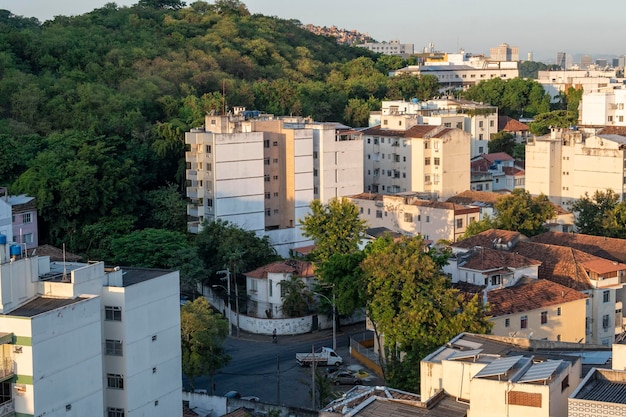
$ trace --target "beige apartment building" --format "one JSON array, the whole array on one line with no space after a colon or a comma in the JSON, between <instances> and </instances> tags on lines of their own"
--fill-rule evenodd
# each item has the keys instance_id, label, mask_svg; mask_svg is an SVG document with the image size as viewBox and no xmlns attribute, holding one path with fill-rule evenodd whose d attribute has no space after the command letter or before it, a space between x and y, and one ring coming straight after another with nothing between
<instances>
[{"instance_id":1,"label":"beige apartment building","mask_svg":"<svg viewBox=\"0 0 626 417\"><path fill-rule=\"evenodd\" d=\"M375 126L362 131L364 144L364 186L366 192L388 194L411 192L429 193L433 199L444 199L468 189L470 185L470 134L460 129L441 126L420 125L414 124L407 126L401 125L395 127Z\"/></svg>"},{"instance_id":2,"label":"beige apartment building","mask_svg":"<svg viewBox=\"0 0 626 417\"><path fill-rule=\"evenodd\" d=\"M623 200L626 193L626 176L624 171L626 156L626 135L611 133L608 127L595 134L589 134L582 131L557 128L547 135L528 140L526 146L526 171L525 180L526 188L532 195L545 194L553 203L564 206L569 202L580 198L587 193L591 196L598 190L606 191L611 188Z\"/></svg>"},{"instance_id":3,"label":"beige apartment building","mask_svg":"<svg viewBox=\"0 0 626 417\"><path fill-rule=\"evenodd\" d=\"M480 212L479 207L468 207L457 204L430 200L420 199L418 194L412 193L393 195L386 195L366 193L346 197L358 207L361 219L365 220L369 228L385 228L392 232L408 235L420 235L426 240L438 241L440 239L455 241L464 233L468 224L479 220Z\"/></svg>"}]
</instances>

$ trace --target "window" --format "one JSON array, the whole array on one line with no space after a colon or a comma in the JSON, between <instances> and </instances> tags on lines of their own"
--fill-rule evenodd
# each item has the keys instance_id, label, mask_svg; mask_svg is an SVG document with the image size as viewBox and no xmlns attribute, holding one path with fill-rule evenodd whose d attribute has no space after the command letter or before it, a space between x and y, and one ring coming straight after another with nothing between
<instances>
[{"instance_id":1,"label":"window","mask_svg":"<svg viewBox=\"0 0 626 417\"><path fill-rule=\"evenodd\" d=\"M270 147L269 140L264 140L264 148L268 148Z\"/></svg>"},{"instance_id":2,"label":"window","mask_svg":"<svg viewBox=\"0 0 626 417\"><path fill-rule=\"evenodd\" d=\"M528 324L527 316L521 316L520 324L520 328L524 329L527 328Z\"/></svg>"},{"instance_id":3,"label":"window","mask_svg":"<svg viewBox=\"0 0 626 417\"><path fill-rule=\"evenodd\" d=\"M123 346L121 341L119 340L111 340L107 339L105 343L105 353L106 355L117 356L123 356Z\"/></svg>"},{"instance_id":4,"label":"window","mask_svg":"<svg viewBox=\"0 0 626 417\"><path fill-rule=\"evenodd\" d=\"M424 141L424 147L425 149L429 149L429 143L428 141Z\"/></svg>"},{"instance_id":5,"label":"window","mask_svg":"<svg viewBox=\"0 0 626 417\"><path fill-rule=\"evenodd\" d=\"M435 157L434 160L434 164L435 166L439 166L440 164L440 159L439 157Z\"/></svg>"},{"instance_id":6,"label":"window","mask_svg":"<svg viewBox=\"0 0 626 417\"><path fill-rule=\"evenodd\" d=\"M23 223L30 223L32 222L31 213L25 213L21 216L23 216Z\"/></svg>"},{"instance_id":7,"label":"window","mask_svg":"<svg viewBox=\"0 0 626 417\"><path fill-rule=\"evenodd\" d=\"M430 221L430 216L426 216L426 222L429 223Z\"/></svg>"},{"instance_id":8,"label":"window","mask_svg":"<svg viewBox=\"0 0 626 417\"><path fill-rule=\"evenodd\" d=\"M267 209L266 212L266 216L269 216L267 217L271 216L271 209Z\"/></svg>"},{"instance_id":9,"label":"window","mask_svg":"<svg viewBox=\"0 0 626 417\"><path fill-rule=\"evenodd\" d=\"M403 156L403 162L406 162L406 156Z\"/></svg>"},{"instance_id":10,"label":"window","mask_svg":"<svg viewBox=\"0 0 626 417\"><path fill-rule=\"evenodd\" d=\"M603 292L603 301L604 303L608 303L610 300L610 290L606 290L604 291Z\"/></svg>"},{"instance_id":11,"label":"window","mask_svg":"<svg viewBox=\"0 0 626 417\"><path fill-rule=\"evenodd\" d=\"M264 158L264 165L270 165L270 159L271 158L268 157Z\"/></svg>"},{"instance_id":12,"label":"window","mask_svg":"<svg viewBox=\"0 0 626 417\"><path fill-rule=\"evenodd\" d=\"M157 339L157 335L153 335L151 338L152 342L155 342Z\"/></svg>"},{"instance_id":13,"label":"window","mask_svg":"<svg viewBox=\"0 0 626 417\"><path fill-rule=\"evenodd\" d=\"M211 145L206 145L206 153L212 153L212 149Z\"/></svg>"},{"instance_id":14,"label":"window","mask_svg":"<svg viewBox=\"0 0 626 417\"><path fill-rule=\"evenodd\" d=\"M480 154L484 153L484 146L483 148L482 146L478 148L479 152L479 154Z\"/></svg>"},{"instance_id":15,"label":"window","mask_svg":"<svg viewBox=\"0 0 626 417\"><path fill-rule=\"evenodd\" d=\"M484 140L484 138L483 134L479 134L479 138L477 139L481 140Z\"/></svg>"},{"instance_id":16,"label":"window","mask_svg":"<svg viewBox=\"0 0 626 417\"><path fill-rule=\"evenodd\" d=\"M108 409L107 407L107 417L124 417L124 409L118 408L113 408L109 407Z\"/></svg>"},{"instance_id":17,"label":"window","mask_svg":"<svg viewBox=\"0 0 626 417\"><path fill-rule=\"evenodd\" d=\"M430 157L426 157L425 160L425 165L430 165Z\"/></svg>"},{"instance_id":18,"label":"window","mask_svg":"<svg viewBox=\"0 0 626 417\"><path fill-rule=\"evenodd\" d=\"M604 315L603 318L603 328L606 329L608 328L610 324L610 320L609 315Z\"/></svg>"},{"instance_id":19,"label":"window","mask_svg":"<svg viewBox=\"0 0 626 417\"><path fill-rule=\"evenodd\" d=\"M558 307L557 310L557 316L561 316L561 307Z\"/></svg>"},{"instance_id":20,"label":"window","mask_svg":"<svg viewBox=\"0 0 626 417\"><path fill-rule=\"evenodd\" d=\"M456 227L460 229L461 228L463 228L463 219L456 219Z\"/></svg>"},{"instance_id":21,"label":"window","mask_svg":"<svg viewBox=\"0 0 626 417\"><path fill-rule=\"evenodd\" d=\"M367 138L367 144L370 144L371 142L371 138Z\"/></svg>"},{"instance_id":22,"label":"window","mask_svg":"<svg viewBox=\"0 0 626 417\"><path fill-rule=\"evenodd\" d=\"M562 392L569 387L569 375L566 375L562 381L561 384L561 388Z\"/></svg>"},{"instance_id":23,"label":"window","mask_svg":"<svg viewBox=\"0 0 626 417\"><path fill-rule=\"evenodd\" d=\"M495 275L491 277L491 285L500 285L501 283L501 275Z\"/></svg>"},{"instance_id":24,"label":"window","mask_svg":"<svg viewBox=\"0 0 626 417\"><path fill-rule=\"evenodd\" d=\"M269 192L265 192L265 199L270 199L271 197L271 193Z\"/></svg>"},{"instance_id":25,"label":"window","mask_svg":"<svg viewBox=\"0 0 626 417\"><path fill-rule=\"evenodd\" d=\"M444 122L444 127L449 128L451 128L451 122L446 122L445 124Z\"/></svg>"},{"instance_id":26,"label":"window","mask_svg":"<svg viewBox=\"0 0 626 417\"><path fill-rule=\"evenodd\" d=\"M612 122L613 120L613 116L608 116L608 122Z\"/></svg>"},{"instance_id":27,"label":"window","mask_svg":"<svg viewBox=\"0 0 626 417\"><path fill-rule=\"evenodd\" d=\"M482 128L483 126L483 121L479 121L479 127Z\"/></svg>"},{"instance_id":28,"label":"window","mask_svg":"<svg viewBox=\"0 0 626 417\"><path fill-rule=\"evenodd\" d=\"M32 243L33 241L33 235L32 233L28 233L23 235L23 242L21 243Z\"/></svg>"},{"instance_id":29,"label":"window","mask_svg":"<svg viewBox=\"0 0 626 417\"><path fill-rule=\"evenodd\" d=\"M278 180L278 176L276 175L274 176L273 177L274 180Z\"/></svg>"},{"instance_id":30,"label":"window","mask_svg":"<svg viewBox=\"0 0 626 417\"><path fill-rule=\"evenodd\" d=\"M380 218L384 217L382 215L382 210L376 210L376 218Z\"/></svg>"},{"instance_id":31,"label":"window","mask_svg":"<svg viewBox=\"0 0 626 417\"><path fill-rule=\"evenodd\" d=\"M270 182L270 177L268 174L264 176L264 181L266 182Z\"/></svg>"},{"instance_id":32,"label":"window","mask_svg":"<svg viewBox=\"0 0 626 417\"><path fill-rule=\"evenodd\" d=\"M510 320L511 319L507 318L505 320L504 326L508 328L509 326L510 328Z\"/></svg>"},{"instance_id":33,"label":"window","mask_svg":"<svg viewBox=\"0 0 626 417\"><path fill-rule=\"evenodd\" d=\"M413 222L413 217L412 213L404 213L404 222Z\"/></svg>"},{"instance_id":34,"label":"window","mask_svg":"<svg viewBox=\"0 0 626 417\"><path fill-rule=\"evenodd\" d=\"M547 324L548 320L548 313L547 311L543 311L542 313L541 311L541 324Z\"/></svg>"},{"instance_id":35,"label":"window","mask_svg":"<svg viewBox=\"0 0 626 417\"><path fill-rule=\"evenodd\" d=\"M313 157L314 159L318 159L318 152L316 151L313 152ZM369 140L368 138L368 142L369 144Z\"/></svg>"},{"instance_id":36,"label":"window","mask_svg":"<svg viewBox=\"0 0 626 417\"><path fill-rule=\"evenodd\" d=\"M273 146L278 146L278 141L273 141Z\"/></svg>"},{"instance_id":37,"label":"window","mask_svg":"<svg viewBox=\"0 0 626 417\"><path fill-rule=\"evenodd\" d=\"M117 374L107 374L107 387L113 389L118 389L122 390L124 389L124 385L123 378L121 375Z\"/></svg>"},{"instance_id":38,"label":"window","mask_svg":"<svg viewBox=\"0 0 626 417\"><path fill-rule=\"evenodd\" d=\"M105 320L108 321L121 321L121 307L115 306L105 306Z\"/></svg>"},{"instance_id":39,"label":"window","mask_svg":"<svg viewBox=\"0 0 626 417\"><path fill-rule=\"evenodd\" d=\"M207 171L210 172L212 171L212 163L207 163Z\"/></svg>"},{"instance_id":40,"label":"window","mask_svg":"<svg viewBox=\"0 0 626 417\"><path fill-rule=\"evenodd\" d=\"M489 121L490 127L494 127L494 120L491 120Z\"/></svg>"}]
</instances>

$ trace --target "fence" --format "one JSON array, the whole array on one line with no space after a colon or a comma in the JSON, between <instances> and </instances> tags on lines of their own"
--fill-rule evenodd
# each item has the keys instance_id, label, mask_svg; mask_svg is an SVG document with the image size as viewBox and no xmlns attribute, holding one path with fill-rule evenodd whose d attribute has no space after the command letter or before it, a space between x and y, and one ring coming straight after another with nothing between
<instances>
[{"instance_id":1,"label":"fence","mask_svg":"<svg viewBox=\"0 0 626 417\"><path fill-rule=\"evenodd\" d=\"M375 372L379 377L384 378L383 370L379 361L379 356L374 349L374 337L365 335L350 337L350 350L351 356L355 358L362 363L368 368Z\"/></svg>"}]
</instances>

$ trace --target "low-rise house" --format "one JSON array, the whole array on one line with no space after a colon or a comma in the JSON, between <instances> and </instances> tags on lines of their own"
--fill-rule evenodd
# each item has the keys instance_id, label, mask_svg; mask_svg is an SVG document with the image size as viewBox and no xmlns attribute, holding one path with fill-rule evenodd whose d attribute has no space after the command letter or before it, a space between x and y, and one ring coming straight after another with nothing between
<instances>
[{"instance_id":1,"label":"low-rise house","mask_svg":"<svg viewBox=\"0 0 626 417\"><path fill-rule=\"evenodd\" d=\"M365 193L348 197L359 209L360 217L365 220L370 228L384 227L391 231L407 235L421 235L426 240L436 241L442 239L455 242L465 231L468 224L479 219L480 211L479 207L468 207L446 202L420 199L417 193L405 193L397 195L386 195Z\"/></svg>"},{"instance_id":2,"label":"low-rise house","mask_svg":"<svg viewBox=\"0 0 626 417\"><path fill-rule=\"evenodd\" d=\"M606 259L569 247L544 244L531 241L516 232L490 230L453 244L452 249L458 258L459 252L468 251L476 246L482 246L505 250L541 262L538 271L538 278L545 279L586 294L586 342L610 346L616 335L622 332L624 323L621 312L624 301L624 283L626 279L626 264Z\"/></svg>"},{"instance_id":3,"label":"low-rise house","mask_svg":"<svg viewBox=\"0 0 626 417\"><path fill-rule=\"evenodd\" d=\"M288 281L294 277L300 278L306 288L311 289L316 279L313 266L310 262L292 259L277 261L246 273L246 290L248 298L247 315L252 316L266 318L280 318L284 317L282 306L283 304L284 288L281 284L282 281Z\"/></svg>"},{"instance_id":4,"label":"low-rise house","mask_svg":"<svg viewBox=\"0 0 626 417\"><path fill-rule=\"evenodd\" d=\"M8 190L4 187L0 187L0 233L7 237L8 241L22 246L22 251L30 250L38 246L38 230L37 211L35 198L23 194L12 196L8 195ZM11 230L6 229L9 225Z\"/></svg>"},{"instance_id":5,"label":"low-rise house","mask_svg":"<svg viewBox=\"0 0 626 417\"><path fill-rule=\"evenodd\" d=\"M512 134L516 142L522 144L526 143L528 137L531 136L529 126L519 121L508 116L498 116L498 133L503 131Z\"/></svg>"},{"instance_id":6,"label":"low-rise house","mask_svg":"<svg viewBox=\"0 0 626 417\"><path fill-rule=\"evenodd\" d=\"M567 417L567 399L581 379L582 361L577 357L533 352L542 342L521 338L502 337L462 333L454 338L421 361L421 377L420 394L423 401L443 392L469 405L467 417L492 417L510 416L514 417L541 416ZM572 343L564 344L557 342L550 342L554 348L574 347Z\"/></svg>"},{"instance_id":7,"label":"low-rise house","mask_svg":"<svg viewBox=\"0 0 626 417\"><path fill-rule=\"evenodd\" d=\"M515 164L515 159L503 152L487 154L478 155L471 160L471 189L478 191L509 192L516 188L524 188L525 179L525 174L524 170Z\"/></svg>"}]
</instances>

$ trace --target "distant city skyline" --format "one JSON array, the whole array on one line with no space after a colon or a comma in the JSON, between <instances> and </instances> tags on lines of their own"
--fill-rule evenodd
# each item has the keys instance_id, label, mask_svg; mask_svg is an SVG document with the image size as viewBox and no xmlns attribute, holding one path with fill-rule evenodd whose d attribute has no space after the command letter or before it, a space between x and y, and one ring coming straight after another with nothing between
<instances>
[{"instance_id":1,"label":"distant city skyline","mask_svg":"<svg viewBox=\"0 0 626 417\"><path fill-rule=\"evenodd\" d=\"M626 27L620 13L616 12L622 8L622 3L615 0L604 1L601 7L575 5L565 0L540 1L532 0L505 5L487 0L476 0L472 2L461 0L441 0L437 2L421 2L389 3L388 7L375 0L319 0L312 2L265 0L243 0L250 12L287 19L295 19L304 24L310 23L319 26L335 26L368 34L378 41L398 40L403 43L413 43L417 53L433 42L435 50L454 53L462 49L469 53L489 55L489 49L505 42L519 49L519 60L526 60L529 52L533 54L534 60L554 64L558 52L565 52L571 56L590 54L594 57L619 56L626 54L626 46L622 43L626 35ZM28 17L35 17L42 21L49 20L58 15L66 16L83 14L103 6L109 0L19 0L0 0L0 9L9 9L13 14ZM113 2L121 7L136 4L139 0L121 0Z\"/></svg>"}]
</instances>

